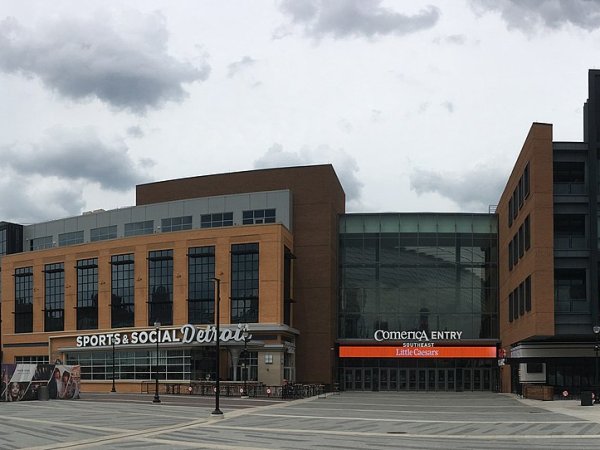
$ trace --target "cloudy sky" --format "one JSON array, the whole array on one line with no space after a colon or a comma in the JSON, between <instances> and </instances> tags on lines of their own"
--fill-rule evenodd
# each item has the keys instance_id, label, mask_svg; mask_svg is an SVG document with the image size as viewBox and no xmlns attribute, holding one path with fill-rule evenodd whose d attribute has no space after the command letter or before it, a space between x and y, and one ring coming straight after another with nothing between
<instances>
[{"instance_id":1,"label":"cloudy sky","mask_svg":"<svg viewBox=\"0 0 600 450\"><path fill-rule=\"evenodd\" d=\"M600 0L455 0L451 1L345 0L149 0L138 1L0 0L0 220L27 223L68 216L99 208L110 209L135 204L134 187L136 183L265 167L333 163L344 187L350 211L484 211L496 203L532 121L554 123L554 140L582 140L582 106L587 97L587 69L600 67Z\"/></svg>"}]
</instances>

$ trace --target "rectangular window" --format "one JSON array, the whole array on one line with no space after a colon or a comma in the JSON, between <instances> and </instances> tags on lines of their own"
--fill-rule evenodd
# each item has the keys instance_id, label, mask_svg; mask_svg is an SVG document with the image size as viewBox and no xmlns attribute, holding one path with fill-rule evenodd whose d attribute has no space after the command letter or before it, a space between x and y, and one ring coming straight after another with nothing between
<instances>
[{"instance_id":1,"label":"rectangular window","mask_svg":"<svg viewBox=\"0 0 600 450\"><path fill-rule=\"evenodd\" d=\"M524 246L525 250L529 250L531 246L531 242L530 223L530 216L527 216L524 221Z\"/></svg>"},{"instance_id":2,"label":"rectangular window","mask_svg":"<svg viewBox=\"0 0 600 450\"><path fill-rule=\"evenodd\" d=\"M210 324L215 323L215 293L213 279L215 276L215 250L214 246L190 248L188 251L188 322L194 324Z\"/></svg>"},{"instance_id":3,"label":"rectangular window","mask_svg":"<svg viewBox=\"0 0 600 450\"><path fill-rule=\"evenodd\" d=\"M522 282L519 286L519 315L521 316L525 314L525 286Z\"/></svg>"},{"instance_id":4,"label":"rectangular window","mask_svg":"<svg viewBox=\"0 0 600 450\"><path fill-rule=\"evenodd\" d=\"M1 229L0 232L0 255L5 255L7 251L7 229Z\"/></svg>"},{"instance_id":5,"label":"rectangular window","mask_svg":"<svg viewBox=\"0 0 600 450\"><path fill-rule=\"evenodd\" d=\"M556 214L554 217L554 232L556 236L585 236L585 215L581 214Z\"/></svg>"},{"instance_id":6,"label":"rectangular window","mask_svg":"<svg viewBox=\"0 0 600 450\"><path fill-rule=\"evenodd\" d=\"M231 248L231 277L232 281L231 292L231 319L232 323L257 323L259 315L259 243L250 243L248 244L234 244Z\"/></svg>"},{"instance_id":7,"label":"rectangular window","mask_svg":"<svg viewBox=\"0 0 600 450\"><path fill-rule=\"evenodd\" d=\"M37 356L15 356L15 363L18 364L48 364L49 362L49 357L46 355L41 355Z\"/></svg>"},{"instance_id":8,"label":"rectangular window","mask_svg":"<svg viewBox=\"0 0 600 450\"><path fill-rule=\"evenodd\" d=\"M555 161L553 164L553 179L554 183L585 183L585 162L571 162Z\"/></svg>"},{"instance_id":9,"label":"rectangular window","mask_svg":"<svg viewBox=\"0 0 600 450\"><path fill-rule=\"evenodd\" d=\"M508 256L509 270L512 270L513 266L513 243L512 239L509 243L508 250Z\"/></svg>"},{"instance_id":10,"label":"rectangular window","mask_svg":"<svg viewBox=\"0 0 600 450\"><path fill-rule=\"evenodd\" d=\"M48 332L53 331L64 331L64 263L55 263L53 264L46 264L44 269L45 287L45 307L44 311L45 315L44 327L44 331Z\"/></svg>"},{"instance_id":11,"label":"rectangular window","mask_svg":"<svg viewBox=\"0 0 600 450\"><path fill-rule=\"evenodd\" d=\"M184 216L182 217L177 217L162 219L161 222L161 232L171 232L184 230L188 230L192 229L192 216Z\"/></svg>"},{"instance_id":12,"label":"rectangular window","mask_svg":"<svg viewBox=\"0 0 600 450\"><path fill-rule=\"evenodd\" d=\"M276 221L276 209L262 209L260 210L253 210L243 211L243 224L252 224L275 223Z\"/></svg>"},{"instance_id":13,"label":"rectangular window","mask_svg":"<svg viewBox=\"0 0 600 450\"><path fill-rule=\"evenodd\" d=\"M33 331L33 267L15 268L14 278L15 282L15 333L28 333Z\"/></svg>"},{"instance_id":14,"label":"rectangular window","mask_svg":"<svg viewBox=\"0 0 600 450\"><path fill-rule=\"evenodd\" d=\"M173 250L149 251L148 262L148 291L149 295L148 322L148 326L153 326L157 321L162 325L173 325Z\"/></svg>"},{"instance_id":15,"label":"rectangular window","mask_svg":"<svg viewBox=\"0 0 600 450\"><path fill-rule=\"evenodd\" d=\"M148 221L136 222L132 223L128 223L124 225L124 233L125 237L140 235L145 235L154 233L154 223L152 219Z\"/></svg>"},{"instance_id":16,"label":"rectangular window","mask_svg":"<svg viewBox=\"0 0 600 450\"><path fill-rule=\"evenodd\" d=\"M508 226L511 227L513 223L513 203L512 198L509 199L508 208Z\"/></svg>"},{"instance_id":17,"label":"rectangular window","mask_svg":"<svg viewBox=\"0 0 600 450\"><path fill-rule=\"evenodd\" d=\"M42 237L31 239L30 242L30 251L34 251L44 249L51 248L54 246L53 237L51 236L44 236L46 237Z\"/></svg>"},{"instance_id":18,"label":"rectangular window","mask_svg":"<svg viewBox=\"0 0 600 450\"><path fill-rule=\"evenodd\" d=\"M201 228L207 228L220 227L233 226L233 212L224 212L226 213L221 213L207 214L201 215Z\"/></svg>"},{"instance_id":19,"label":"rectangular window","mask_svg":"<svg viewBox=\"0 0 600 450\"><path fill-rule=\"evenodd\" d=\"M518 233L519 256L521 259L524 255L524 246L525 242L524 235L524 228L522 224L519 228Z\"/></svg>"},{"instance_id":20,"label":"rectangular window","mask_svg":"<svg viewBox=\"0 0 600 450\"><path fill-rule=\"evenodd\" d=\"M580 309L579 304L586 301L587 297L586 286L586 273L585 269L555 269L554 274L554 292L557 312L579 312Z\"/></svg>"},{"instance_id":21,"label":"rectangular window","mask_svg":"<svg viewBox=\"0 0 600 450\"><path fill-rule=\"evenodd\" d=\"M58 240L59 246L66 246L71 245L80 244L84 242L84 231L75 231L77 232L62 233L58 235Z\"/></svg>"},{"instance_id":22,"label":"rectangular window","mask_svg":"<svg viewBox=\"0 0 600 450\"><path fill-rule=\"evenodd\" d=\"M513 219L516 219L518 212L519 208L518 207L518 193L516 188L513 192L513 198L512 196L513 204Z\"/></svg>"},{"instance_id":23,"label":"rectangular window","mask_svg":"<svg viewBox=\"0 0 600 450\"><path fill-rule=\"evenodd\" d=\"M524 200L524 191L523 178L522 176L519 180L518 186L517 191L518 189L518 193L519 209L521 209L522 208Z\"/></svg>"},{"instance_id":24,"label":"rectangular window","mask_svg":"<svg viewBox=\"0 0 600 450\"><path fill-rule=\"evenodd\" d=\"M513 292L509 293L508 313L509 317L509 322L513 322L513 313L514 303Z\"/></svg>"},{"instance_id":25,"label":"rectangular window","mask_svg":"<svg viewBox=\"0 0 600 450\"><path fill-rule=\"evenodd\" d=\"M134 254L125 254L121 255L115 255L111 257L111 328L131 327L134 326L134 295L135 291L134 278Z\"/></svg>"},{"instance_id":26,"label":"rectangular window","mask_svg":"<svg viewBox=\"0 0 600 450\"><path fill-rule=\"evenodd\" d=\"M91 259L78 260L76 265L77 273L77 330L98 329L98 262L97 258L89 258Z\"/></svg>"},{"instance_id":27,"label":"rectangular window","mask_svg":"<svg viewBox=\"0 0 600 450\"><path fill-rule=\"evenodd\" d=\"M519 236L517 231L513 239L513 265L517 265L519 256L519 240L518 238Z\"/></svg>"},{"instance_id":28,"label":"rectangular window","mask_svg":"<svg viewBox=\"0 0 600 450\"><path fill-rule=\"evenodd\" d=\"M530 192L530 175L529 162L525 167L523 175L524 183L523 182L524 192L524 197L525 199L529 196Z\"/></svg>"},{"instance_id":29,"label":"rectangular window","mask_svg":"<svg viewBox=\"0 0 600 450\"><path fill-rule=\"evenodd\" d=\"M519 316L519 305L520 301L519 296L519 291L518 286L513 292L513 315L516 320Z\"/></svg>"},{"instance_id":30,"label":"rectangular window","mask_svg":"<svg viewBox=\"0 0 600 450\"><path fill-rule=\"evenodd\" d=\"M532 306L532 301L531 303L532 298L531 291L531 276L528 276L525 281L525 310L530 313Z\"/></svg>"},{"instance_id":31,"label":"rectangular window","mask_svg":"<svg viewBox=\"0 0 600 450\"><path fill-rule=\"evenodd\" d=\"M112 239L117 239L117 228L116 224L111 226L95 228L90 230L90 241L92 242L105 240Z\"/></svg>"},{"instance_id":32,"label":"rectangular window","mask_svg":"<svg viewBox=\"0 0 600 450\"><path fill-rule=\"evenodd\" d=\"M293 302L292 295L292 263L294 256L289 249L285 246L284 255L284 275L283 284L284 306L284 324L291 326L291 306Z\"/></svg>"}]
</instances>

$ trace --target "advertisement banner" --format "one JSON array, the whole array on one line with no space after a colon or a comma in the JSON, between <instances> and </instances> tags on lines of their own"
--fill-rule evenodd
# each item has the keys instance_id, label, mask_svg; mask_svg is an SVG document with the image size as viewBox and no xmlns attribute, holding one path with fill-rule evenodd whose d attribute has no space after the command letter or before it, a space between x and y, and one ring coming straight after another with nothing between
<instances>
[{"instance_id":1,"label":"advertisement banner","mask_svg":"<svg viewBox=\"0 0 600 450\"><path fill-rule=\"evenodd\" d=\"M80 380L80 366L55 365L51 364L2 364L2 383L0 387L0 397L2 401L12 401L35 400L38 398L38 391L41 386L47 386L50 399L68 399L79 398Z\"/></svg>"},{"instance_id":2,"label":"advertisement banner","mask_svg":"<svg viewBox=\"0 0 600 450\"><path fill-rule=\"evenodd\" d=\"M495 346L478 347L472 346L440 347L415 347L381 346L339 346L339 356L343 358L478 358L497 358L497 350Z\"/></svg>"}]
</instances>

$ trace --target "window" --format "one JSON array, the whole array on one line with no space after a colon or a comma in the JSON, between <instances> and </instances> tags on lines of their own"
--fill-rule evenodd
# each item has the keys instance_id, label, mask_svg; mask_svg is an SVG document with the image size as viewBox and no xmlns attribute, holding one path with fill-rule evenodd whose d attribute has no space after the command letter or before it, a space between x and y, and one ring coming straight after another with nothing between
<instances>
[{"instance_id":1,"label":"window","mask_svg":"<svg viewBox=\"0 0 600 450\"><path fill-rule=\"evenodd\" d=\"M525 286L522 282L519 286L519 314L520 316L524 315L525 311Z\"/></svg>"},{"instance_id":2,"label":"window","mask_svg":"<svg viewBox=\"0 0 600 450\"><path fill-rule=\"evenodd\" d=\"M518 212L519 208L518 207L518 193L516 188L513 193L513 198L512 196L513 204L513 219L516 219Z\"/></svg>"},{"instance_id":3,"label":"window","mask_svg":"<svg viewBox=\"0 0 600 450\"><path fill-rule=\"evenodd\" d=\"M293 302L292 295L292 261L294 257L290 250L286 247L284 251L284 275L283 284L284 306L284 324L291 325L291 306Z\"/></svg>"},{"instance_id":4,"label":"window","mask_svg":"<svg viewBox=\"0 0 600 450\"><path fill-rule=\"evenodd\" d=\"M77 231L75 232L63 233L58 235L58 240L59 246L66 246L71 245L80 244L84 242L84 235L83 231Z\"/></svg>"},{"instance_id":5,"label":"window","mask_svg":"<svg viewBox=\"0 0 600 450\"><path fill-rule=\"evenodd\" d=\"M15 333L27 333L33 331L33 271L32 267L16 268L14 275L15 285Z\"/></svg>"},{"instance_id":6,"label":"window","mask_svg":"<svg viewBox=\"0 0 600 450\"><path fill-rule=\"evenodd\" d=\"M585 162L571 162L555 161L553 164L553 179L554 183L585 183Z\"/></svg>"},{"instance_id":7,"label":"window","mask_svg":"<svg viewBox=\"0 0 600 450\"><path fill-rule=\"evenodd\" d=\"M525 281L525 310L530 313L532 305L531 298L532 300L531 291L531 276L528 276Z\"/></svg>"},{"instance_id":8,"label":"window","mask_svg":"<svg viewBox=\"0 0 600 450\"><path fill-rule=\"evenodd\" d=\"M513 222L513 205L512 196L509 200L508 207L508 226L511 227Z\"/></svg>"},{"instance_id":9,"label":"window","mask_svg":"<svg viewBox=\"0 0 600 450\"><path fill-rule=\"evenodd\" d=\"M201 215L201 228L223 227L226 226L233 226L233 212L227 212L223 213L218 213Z\"/></svg>"},{"instance_id":10,"label":"window","mask_svg":"<svg viewBox=\"0 0 600 450\"><path fill-rule=\"evenodd\" d=\"M214 323L215 303L213 279L215 275L215 250L214 246L190 248L188 252L188 322L194 324L210 324Z\"/></svg>"},{"instance_id":11,"label":"window","mask_svg":"<svg viewBox=\"0 0 600 450\"><path fill-rule=\"evenodd\" d=\"M276 209L265 209L263 210L255 210L243 211L243 224L252 224L275 223L276 221Z\"/></svg>"},{"instance_id":12,"label":"window","mask_svg":"<svg viewBox=\"0 0 600 450\"><path fill-rule=\"evenodd\" d=\"M524 221L524 246L525 250L529 250L531 245L530 221L530 216L527 216Z\"/></svg>"},{"instance_id":13,"label":"window","mask_svg":"<svg viewBox=\"0 0 600 450\"><path fill-rule=\"evenodd\" d=\"M95 228L90 230L90 239L92 242L117 238L117 225L110 226L97 228Z\"/></svg>"},{"instance_id":14,"label":"window","mask_svg":"<svg viewBox=\"0 0 600 450\"><path fill-rule=\"evenodd\" d=\"M7 229L1 229L0 232L0 255L5 255L7 251Z\"/></svg>"},{"instance_id":15,"label":"window","mask_svg":"<svg viewBox=\"0 0 600 450\"><path fill-rule=\"evenodd\" d=\"M77 261L76 270L77 268L77 330L98 329L98 263L97 258L91 258Z\"/></svg>"},{"instance_id":16,"label":"window","mask_svg":"<svg viewBox=\"0 0 600 450\"><path fill-rule=\"evenodd\" d=\"M518 286L513 292L513 316L515 320L519 317L519 305L520 301L519 296L519 291Z\"/></svg>"},{"instance_id":17,"label":"window","mask_svg":"<svg viewBox=\"0 0 600 450\"><path fill-rule=\"evenodd\" d=\"M49 357L46 355L41 355L37 356L15 356L15 363L18 364L48 364L49 362Z\"/></svg>"},{"instance_id":18,"label":"window","mask_svg":"<svg viewBox=\"0 0 600 450\"><path fill-rule=\"evenodd\" d=\"M513 242L513 265L517 265L519 256L519 250L518 252L519 246L519 235L518 233L514 235Z\"/></svg>"},{"instance_id":19,"label":"window","mask_svg":"<svg viewBox=\"0 0 600 450\"><path fill-rule=\"evenodd\" d=\"M177 217L162 219L161 222L161 232L171 232L176 231L187 230L192 229L192 216L184 216L182 217Z\"/></svg>"},{"instance_id":20,"label":"window","mask_svg":"<svg viewBox=\"0 0 600 450\"><path fill-rule=\"evenodd\" d=\"M529 196L530 192L530 175L529 162L525 167L523 175L523 177L524 183L523 181L524 197L525 199Z\"/></svg>"},{"instance_id":21,"label":"window","mask_svg":"<svg viewBox=\"0 0 600 450\"><path fill-rule=\"evenodd\" d=\"M231 270L232 276L231 299L231 319L232 323L254 323L258 322L259 291L259 247L258 243L251 243L249 244L234 244L231 248Z\"/></svg>"},{"instance_id":22,"label":"window","mask_svg":"<svg viewBox=\"0 0 600 450\"><path fill-rule=\"evenodd\" d=\"M524 199L524 193L523 178L522 176L519 180L518 187L517 186L518 193L519 209L521 209L523 205Z\"/></svg>"},{"instance_id":23,"label":"window","mask_svg":"<svg viewBox=\"0 0 600 450\"><path fill-rule=\"evenodd\" d=\"M509 243L508 250L508 256L509 270L512 270L513 266L513 243L512 239Z\"/></svg>"},{"instance_id":24,"label":"window","mask_svg":"<svg viewBox=\"0 0 600 450\"><path fill-rule=\"evenodd\" d=\"M518 238L519 254L519 258L522 258L524 255L524 246L525 242L524 235L524 228L522 224L519 228L518 233Z\"/></svg>"},{"instance_id":25,"label":"window","mask_svg":"<svg viewBox=\"0 0 600 450\"><path fill-rule=\"evenodd\" d=\"M44 331L60 331L64 330L64 263L55 263L53 264L46 264L44 269L45 287L45 314Z\"/></svg>"},{"instance_id":26,"label":"window","mask_svg":"<svg viewBox=\"0 0 600 450\"><path fill-rule=\"evenodd\" d=\"M173 250L149 251L148 262L148 290L149 294L148 325L153 326L155 322L159 322L163 325L173 325L173 319Z\"/></svg>"},{"instance_id":27,"label":"window","mask_svg":"<svg viewBox=\"0 0 600 450\"><path fill-rule=\"evenodd\" d=\"M586 273L585 269L555 269L554 278L554 292L557 312L582 312L583 307L586 303L587 296L586 289Z\"/></svg>"},{"instance_id":28,"label":"window","mask_svg":"<svg viewBox=\"0 0 600 450\"><path fill-rule=\"evenodd\" d=\"M115 255L111 257L111 328L129 327L134 326L134 294L135 290L134 281L134 254L125 254L121 255Z\"/></svg>"},{"instance_id":29,"label":"window","mask_svg":"<svg viewBox=\"0 0 600 450\"><path fill-rule=\"evenodd\" d=\"M150 221L137 222L125 224L124 228L125 234L124 232L125 237L140 235L152 234L154 231L154 223L151 219Z\"/></svg>"},{"instance_id":30,"label":"window","mask_svg":"<svg viewBox=\"0 0 600 450\"><path fill-rule=\"evenodd\" d=\"M585 215L581 214L556 214L554 217L554 233L558 236L585 236Z\"/></svg>"},{"instance_id":31,"label":"window","mask_svg":"<svg viewBox=\"0 0 600 450\"><path fill-rule=\"evenodd\" d=\"M544 364L542 363L526 363L526 369L527 373L532 373L530 374L537 373L543 373L544 371Z\"/></svg>"},{"instance_id":32,"label":"window","mask_svg":"<svg viewBox=\"0 0 600 450\"><path fill-rule=\"evenodd\" d=\"M51 248L54 246L53 237L51 236L45 236L47 237L42 237L31 239L30 244L30 251L32 251L44 249Z\"/></svg>"},{"instance_id":33,"label":"window","mask_svg":"<svg viewBox=\"0 0 600 450\"><path fill-rule=\"evenodd\" d=\"M509 322L513 322L513 313L514 303L513 292L509 293L508 313L509 317Z\"/></svg>"}]
</instances>

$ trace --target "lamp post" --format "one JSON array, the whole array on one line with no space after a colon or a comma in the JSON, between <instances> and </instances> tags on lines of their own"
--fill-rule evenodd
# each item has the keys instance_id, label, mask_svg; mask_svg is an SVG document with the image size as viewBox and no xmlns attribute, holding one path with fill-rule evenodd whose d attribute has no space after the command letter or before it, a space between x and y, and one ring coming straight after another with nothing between
<instances>
[{"instance_id":1,"label":"lamp post","mask_svg":"<svg viewBox=\"0 0 600 450\"><path fill-rule=\"evenodd\" d=\"M216 332L216 374L215 409L210 415L214 417L223 417L223 414L219 407L220 393L220 278L212 278L212 280L215 284L216 296L215 300L216 304L215 324Z\"/></svg>"},{"instance_id":2,"label":"lamp post","mask_svg":"<svg viewBox=\"0 0 600 450\"><path fill-rule=\"evenodd\" d=\"M115 380L115 341L114 336L115 335L111 336L112 352L112 386L111 393L116 393Z\"/></svg>"},{"instance_id":3,"label":"lamp post","mask_svg":"<svg viewBox=\"0 0 600 450\"><path fill-rule=\"evenodd\" d=\"M248 357L247 344L250 339L247 330L244 330L242 337L243 337L244 343L243 357L242 368L243 392L242 398L249 398L247 387L248 369Z\"/></svg>"},{"instance_id":4,"label":"lamp post","mask_svg":"<svg viewBox=\"0 0 600 450\"><path fill-rule=\"evenodd\" d=\"M596 325L592 328L596 338L594 347L595 355L595 377L594 386L595 398L594 403L600 403L600 399L598 396L598 386L599 382L598 378L599 370L599 352L600 348L599 344L600 330L600 325Z\"/></svg>"},{"instance_id":5,"label":"lamp post","mask_svg":"<svg viewBox=\"0 0 600 450\"><path fill-rule=\"evenodd\" d=\"M152 403L161 403L159 395L159 367L158 369L159 363L159 338L160 322L155 322L154 325L156 329L157 333L156 340L156 357L155 380L155 395Z\"/></svg>"}]
</instances>

